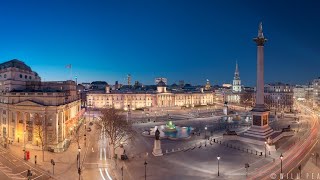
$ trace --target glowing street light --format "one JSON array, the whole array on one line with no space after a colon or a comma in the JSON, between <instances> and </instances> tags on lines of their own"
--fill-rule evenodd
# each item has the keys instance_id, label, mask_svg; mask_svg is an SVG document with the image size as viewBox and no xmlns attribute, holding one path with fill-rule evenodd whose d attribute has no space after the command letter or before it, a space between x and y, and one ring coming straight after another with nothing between
<instances>
[{"instance_id":1,"label":"glowing street light","mask_svg":"<svg viewBox=\"0 0 320 180\"><path fill-rule=\"evenodd\" d=\"M282 165L283 155L281 153L280 157L281 161L281 174L282 172Z\"/></svg>"},{"instance_id":2,"label":"glowing street light","mask_svg":"<svg viewBox=\"0 0 320 180\"><path fill-rule=\"evenodd\" d=\"M218 177L219 175L219 164L220 156L218 154L217 158L218 162Z\"/></svg>"},{"instance_id":3,"label":"glowing street light","mask_svg":"<svg viewBox=\"0 0 320 180\"><path fill-rule=\"evenodd\" d=\"M265 143L265 158L266 156L267 151L266 150L267 144L266 140L264 143Z\"/></svg>"}]
</instances>

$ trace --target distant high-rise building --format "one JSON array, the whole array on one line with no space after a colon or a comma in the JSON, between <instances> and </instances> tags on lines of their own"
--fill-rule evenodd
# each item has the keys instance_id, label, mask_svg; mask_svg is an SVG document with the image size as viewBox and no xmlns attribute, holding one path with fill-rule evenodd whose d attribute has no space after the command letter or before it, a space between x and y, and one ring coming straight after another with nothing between
<instances>
[{"instance_id":1,"label":"distant high-rise building","mask_svg":"<svg viewBox=\"0 0 320 180\"><path fill-rule=\"evenodd\" d=\"M179 85L180 87L184 87L185 83L184 80L179 80Z\"/></svg>"},{"instance_id":2,"label":"distant high-rise building","mask_svg":"<svg viewBox=\"0 0 320 180\"><path fill-rule=\"evenodd\" d=\"M161 77L159 78L155 78L155 83L156 85L161 81L165 83L165 84L169 84L167 82L167 78L163 78Z\"/></svg>"},{"instance_id":3,"label":"distant high-rise building","mask_svg":"<svg viewBox=\"0 0 320 180\"><path fill-rule=\"evenodd\" d=\"M119 85L118 81L115 81L115 89L119 89L120 87L120 83Z\"/></svg>"},{"instance_id":4,"label":"distant high-rise building","mask_svg":"<svg viewBox=\"0 0 320 180\"><path fill-rule=\"evenodd\" d=\"M129 73L127 76L127 83L130 87L131 83L131 75Z\"/></svg>"}]
</instances>

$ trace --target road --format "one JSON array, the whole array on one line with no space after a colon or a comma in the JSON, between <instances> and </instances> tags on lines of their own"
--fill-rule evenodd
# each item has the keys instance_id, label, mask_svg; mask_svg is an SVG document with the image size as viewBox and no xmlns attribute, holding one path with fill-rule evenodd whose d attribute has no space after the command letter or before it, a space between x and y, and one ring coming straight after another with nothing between
<instances>
[{"instance_id":1,"label":"road","mask_svg":"<svg viewBox=\"0 0 320 180\"><path fill-rule=\"evenodd\" d=\"M92 131L87 133L88 138L87 141L87 152L84 159L82 166L83 171L82 175L82 179L89 180L89 179L102 180L112 180L114 176L111 173L112 166L109 152L107 148L107 141L106 136L104 131L99 129L96 125L92 125L91 127Z\"/></svg>"},{"instance_id":2,"label":"road","mask_svg":"<svg viewBox=\"0 0 320 180\"><path fill-rule=\"evenodd\" d=\"M270 179L271 176L276 177L280 177L281 173L285 174L290 172L297 168L304 159L307 158L316 144L318 139L319 124L317 115L310 109L304 106L300 105L300 108L304 109L309 112L311 117L309 121L310 126L305 127L310 128L308 132L304 133L302 137L287 151L282 153L283 157L281 160L279 153L278 158L273 162L267 164L258 169L255 174L248 179Z\"/></svg>"},{"instance_id":3,"label":"road","mask_svg":"<svg viewBox=\"0 0 320 180\"><path fill-rule=\"evenodd\" d=\"M0 147L0 179L3 180L8 180L17 179L15 180L22 179L27 179L27 170L30 169L32 173L32 175L29 179L36 180L47 180L51 178L47 174L40 170L31 166L19 158L18 158L12 154L6 149Z\"/></svg>"}]
</instances>

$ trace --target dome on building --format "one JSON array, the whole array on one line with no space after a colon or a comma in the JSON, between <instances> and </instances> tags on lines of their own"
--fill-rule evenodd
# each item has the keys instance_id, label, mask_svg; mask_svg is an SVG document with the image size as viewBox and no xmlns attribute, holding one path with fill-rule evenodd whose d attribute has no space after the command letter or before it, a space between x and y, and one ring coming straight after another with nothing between
<instances>
[{"instance_id":1,"label":"dome on building","mask_svg":"<svg viewBox=\"0 0 320 180\"><path fill-rule=\"evenodd\" d=\"M23 70L29 71L32 72L31 68L28 66L23 62L19 60L15 59L8 61L0 64L0 69L4 69L8 68L13 67Z\"/></svg>"},{"instance_id":2,"label":"dome on building","mask_svg":"<svg viewBox=\"0 0 320 180\"><path fill-rule=\"evenodd\" d=\"M162 80L158 82L160 83L157 84L158 87L166 87L166 85Z\"/></svg>"}]
</instances>

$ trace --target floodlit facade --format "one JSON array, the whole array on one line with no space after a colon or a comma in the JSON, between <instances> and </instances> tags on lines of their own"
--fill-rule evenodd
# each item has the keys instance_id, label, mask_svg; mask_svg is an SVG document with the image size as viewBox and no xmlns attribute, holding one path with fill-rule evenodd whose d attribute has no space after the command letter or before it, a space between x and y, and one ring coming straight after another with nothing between
<instances>
[{"instance_id":1,"label":"floodlit facade","mask_svg":"<svg viewBox=\"0 0 320 180\"><path fill-rule=\"evenodd\" d=\"M318 78L313 80L312 84L313 90L312 103L314 108L319 108L320 106L320 77Z\"/></svg>"},{"instance_id":2,"label":"floodlit facade","mask_svg":"<svg viewBox=\"0 0 320 180\"><path fill-rule=\"evenodd\" d=\"M214 93L211 91L204 91L202 87L199 91L185 92L167 91L166 84L161 80L157 85L157 91L134 91L132 92L110 91L110 86L107 84L105 92L91 92L87 94L87 99L88 107L101 108L109 108L113 107L117 109L122 109L126 110L130 109L159 107L163 108L172 107L191 107L199 105L206 105L213 104L214 100Z\"/></svg>"},{"instance_id":3,"label":"floodlit facade","mask_svg":"<svg viewBox=\"0 0 320 180\"><path fill-rule=\"evenodd\" d=\"M291 85L278 82L279 83L275 83L265 84L264 89L264 102L268 109L273 110L280 111L284 111L289 112L293 110L293 88Z\"/></svg>"},{"instance_id":4,"label":"floodlit facade","mask_svg":"<svg viewBox=\"0 0 320 180\"><path fill-rule=\"evenodd\" d=\"M74 81L60 81L40 82L41 79L36 72L32 71L30 67L26 65L21 61L17 60L12 60L7 62L0 64L2 77L1 81L0 104L0 132L3 142L13 141L21 144L26 144L26 147L39 147L41 143L41 139L35 130L39 126L34 122L36 117L41 119L43 123L43 140L46 147L56 148L60 147L63 148L65 141L82 113L80 105L81 105L76 89L76 85Z\"/></svg>"}]
</instances>

